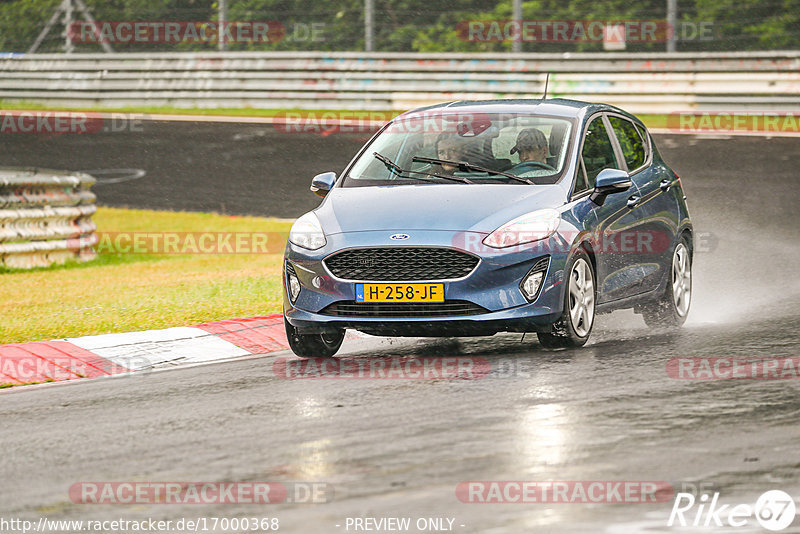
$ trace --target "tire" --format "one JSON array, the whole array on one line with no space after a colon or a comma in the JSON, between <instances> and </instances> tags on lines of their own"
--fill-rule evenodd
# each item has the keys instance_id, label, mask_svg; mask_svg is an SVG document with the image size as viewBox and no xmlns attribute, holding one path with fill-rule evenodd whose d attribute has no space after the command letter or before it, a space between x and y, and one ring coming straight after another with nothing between
<instances>
[{"instance_id":1,"label":"tire","mask_svg":"<svg viewBox=\"0 0 800 534\"><path fill-rule=\"evenodd\" d=\"M664 294L657 302L642 306L641 312L645 322L649 327L664 327L677 328L683 325L687 317L690 308L692 292L692 279L691 270L692 266L691 251L687 238L683 236L677 244L673 253L670 271L670 277Z\"/></svg>"},{"instance_id":2,"label":"tire","mask_svg":"<svg viewBox=\"0 0 800 534\"><path fill-rule=\"evenodd\" d=\"M586 343L590 335L595 316L596 292L595 280L591 262L585 251L579 250L570 259L565 270L565 279L567 283L564 297L563 314L560 319L553 324L552 332L537 334L541 345L545 348L560 348L581 347Z\"/></svg>"},{"instance_id":3,"label":"tire","mask_svg":"<svg viewBox=\"0 0 800 534\"><path fill-rule=\"evenodd\" d=\"M344 328L332 334L302 334L284 318L284 322L286 333L290 348L295 355L304 358L329 358L336 354L342 344L345 334Z\"/></svg>"}]
</instances>

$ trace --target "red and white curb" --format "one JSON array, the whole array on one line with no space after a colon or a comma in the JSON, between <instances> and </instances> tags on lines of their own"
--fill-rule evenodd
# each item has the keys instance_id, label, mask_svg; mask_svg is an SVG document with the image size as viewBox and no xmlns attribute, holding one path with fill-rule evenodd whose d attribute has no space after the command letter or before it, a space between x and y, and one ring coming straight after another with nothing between
<instances>
[{"instance_id":1,"label":"red and white curb","mask_svg":"<svg viewBox=\"0 0 800 534\"><path fill-rule=\"evenodd\" d=\"M108 376L164 368L214 362L265 354L287 349L288 345L281 313L267 316L227 320L190 326L138 332L100 335L39 342L0 345L0 386L10 386Z\"/></svg>"}]
</instances>

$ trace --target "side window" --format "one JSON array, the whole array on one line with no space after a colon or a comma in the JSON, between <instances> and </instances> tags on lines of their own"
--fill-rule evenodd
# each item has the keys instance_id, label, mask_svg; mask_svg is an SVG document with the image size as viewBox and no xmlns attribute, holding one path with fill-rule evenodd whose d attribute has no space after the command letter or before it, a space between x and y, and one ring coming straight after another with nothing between
<instances>
[{"instance_id":1,"label":"side window","mask_svg":"<svg viewBox=\"0 0 800 534\"><path fill-rule=\"evenodd\" d=\"M603 122L602 117L596 117L589 125L586 131L583 148L581 154L588 182L587 187L593 189L596 177L603 169L619 167L608 133Z\"/></svg>"},{"instance_id":2,"label":"side window","mask_svg":"<svg viewBox=\"0 0 800 534\"><path fill-rule=\"evenodd\" d=\"M629 170L632 171L642 166L646 159L646 155L644 143L638 131L633 123L627 120L617 117L611 116L609 120L619 142Z\"/></svg>"},{"instance_id":3,"label":"side window","mask_svg":"<svg viewBox=\"0 0 800 534\"><path fill-rule=\"evenodd\" d=\"M586 179L586 175L583 164L579 162L573 195L589 190Z\"/></svg>"}]
</instances>

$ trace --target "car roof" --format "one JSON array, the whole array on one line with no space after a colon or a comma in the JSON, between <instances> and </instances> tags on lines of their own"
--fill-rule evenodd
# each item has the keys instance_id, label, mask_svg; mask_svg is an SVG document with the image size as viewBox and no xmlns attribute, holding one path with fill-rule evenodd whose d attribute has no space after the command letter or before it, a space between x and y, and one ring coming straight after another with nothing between
<instances>
[{"instance_id":1,"label":"car roof","mask_svg":"<svg viewBox=\"0 0 800 534\"><path fill-rule=\"evenodd\" d=\"M485 100L470 100L456 101L433 105L410 110L398 116L398 118L413 118L416 114L427 113L433 111L461 113L522 113L580 119L596 112L605 111L619 113L640 122L636 117L614 106L605 104L558 98L550 99L507 99Z\"/></svg>"}]
</instances>

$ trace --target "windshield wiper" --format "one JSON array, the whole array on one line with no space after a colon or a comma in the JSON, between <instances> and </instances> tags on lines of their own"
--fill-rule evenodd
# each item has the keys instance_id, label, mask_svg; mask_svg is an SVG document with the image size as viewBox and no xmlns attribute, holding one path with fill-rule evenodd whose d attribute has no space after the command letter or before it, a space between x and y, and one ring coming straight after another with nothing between
<instances>
[{"instance_id":1,"label":"windshield wiper","mask_svg":"<svg viewBox=\"0 0 800 534\"><path fill-rule=\"evenodd\" d=\"M424 157L418 156L414 156L411 161L418 162L436 164L449 164L458 166L460 170L484 172L488 174L504 176L527 184L533 185L535 183L525 178L501 171L491 169L463 161L455 161Z\"/></svg>"},{"instance_id":2,"label":"windshield wiper","mask_svg":"<svg viewBox=\"0 0 800 534\"><path fill-rule=\"evenodd\" d=\"M405 171L402 168L387 157L375 151L373 154L375 158L384 163L387 168L391 171L395 171L399 174L403 174L401 173Z\"/></svg>"},{"instance_id":3,"label":"windshield wiper","mask_svg":"<svg viewBox=\"0 0 800 534\"><path fill-rule=\"evenodd\" d=\"M375 158L384 163L389 170L395 172L398 176L403 177L402 174L417 174L434 177L447 180L470 184L474 183L466 178L439 174L420 171L416 171L404 169L387 157L375 151L373 154ZM415 176L404 176L407 178L435 183L433 180L428 180Z\"/></svg>"}]
</instances>

